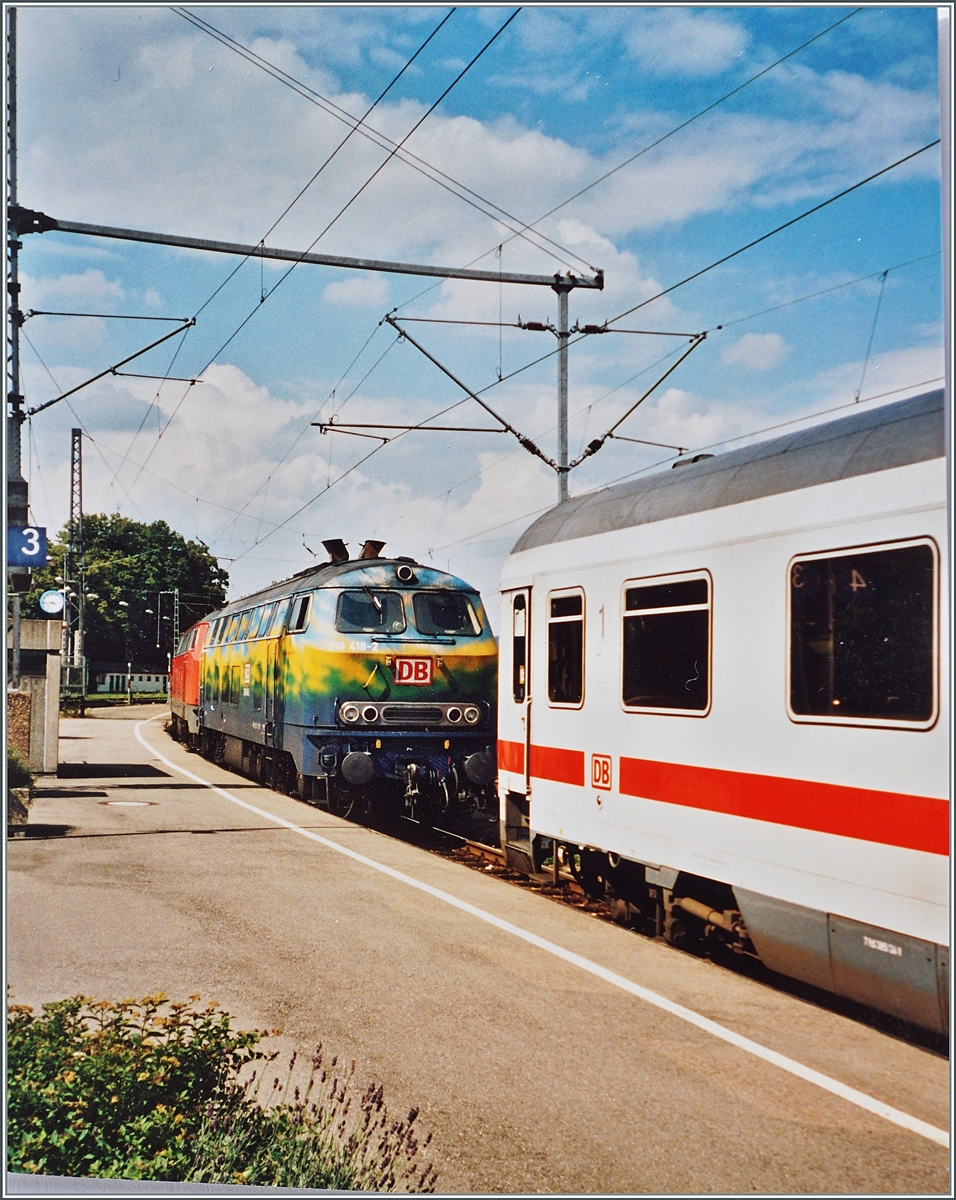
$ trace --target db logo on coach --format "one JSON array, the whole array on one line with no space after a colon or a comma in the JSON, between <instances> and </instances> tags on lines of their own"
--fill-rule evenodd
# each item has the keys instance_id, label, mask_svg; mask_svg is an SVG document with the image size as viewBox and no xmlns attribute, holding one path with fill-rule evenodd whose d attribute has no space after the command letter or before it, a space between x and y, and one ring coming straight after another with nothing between
<instances>
[{"instance_id":1,"label":"db logo on coach","mask_svg":"<svg viewBox=\"0 0 956 1200\"><path fill-rule=\"evenodd\" d=\"M423 686L432 684L433 675L431 658L396 657L393 666L393 677L396 684Z\"/></svg>"},{"instance_id":2,"label":"db logo on coach","mask_svg":"<svg viewBox=\"0 0 956 1200\"><path fill-rule=\"evenodd\" d=\"M592 754L591 759L591 783L593 788L604 790L610 790L612 785L612 759L610 755Z\"/></svg>"}]
</instances>

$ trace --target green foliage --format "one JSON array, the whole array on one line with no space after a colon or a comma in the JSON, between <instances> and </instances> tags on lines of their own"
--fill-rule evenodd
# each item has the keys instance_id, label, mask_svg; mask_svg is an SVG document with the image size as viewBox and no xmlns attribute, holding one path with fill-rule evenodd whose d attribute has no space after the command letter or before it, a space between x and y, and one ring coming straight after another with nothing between
<instances>
[{"instance_id":1,"label":"green foliage","mask_svg":"<svg viewBox=\"0 0 956 1200\"><path fill-rule=\"evenodd\" d=\"M44 1005L42 1017L21 1004L8 1006L8 1170L25 1173L198 1182L215 1182L383 1191L433 1191L436 1176L431 1164L419 1167L415 1109L404 1122L390 1121L380 1088L370 1084L350 1115L353 1066L344 1074L323 1067L321 1046L311 1061L311 1073L303 1096L297 1087L286 1101L295 1065L294 1054L284 1083L276 1076L267 1103L259 1100L266 1069L277 1057L258 1049L261 1032L232 1032L230 1015L211 1003L200 1009L196 995L188 1003L168 1004L162 993L139 1001L95 1002L79 996Z\"/></svg>"},{"instance_id":2,"label":"green foliage","mask_svg":"<svg viewBox=\"0 0 956 1200\"><path fill-rule=\"evenodd\" d=\"M8 778L7 783L8 788L20 788L31 787L33 776L28 766L22 759L16 750L8 745L7 754Z\"/></svg>"},{"instance_id":3,"label":"green foliage","mask_svg":"<svg viewBox=\"0 0 956 1200\"><path fill-rule=\"evenodd\" d=\"M162 520L146 524L115 514L84 514L83 523L86 588L99 598L86 601L86 654L89 659L122 662L130 659L165 666L167 653L172 650L173 596L159 597L158 592L180 590L180 626L182 631L225 601L228 576L202 542L188 541ZM62 576L69 529L65 528L49 546L48 554L54 565L33 572L33 587L23 601L23 616L43 617L37 601L43 590L60 587L55 576Z\"/></svg>"}]
</instances>

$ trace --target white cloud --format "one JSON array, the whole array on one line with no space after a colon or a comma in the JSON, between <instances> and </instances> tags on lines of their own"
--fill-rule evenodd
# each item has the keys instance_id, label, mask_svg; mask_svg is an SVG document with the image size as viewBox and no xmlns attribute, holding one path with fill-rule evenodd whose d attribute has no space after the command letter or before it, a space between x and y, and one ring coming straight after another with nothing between
<instances>
[{"instance_id":1,"label":"white cloud","mask_svg":"<svg viewBox=\"0 0 956 1200\"><path fill-rule=\"evenodd\" d=\"M645 71L656 74L675 74L687 76L708 76L723 73L748 46L749 35L743 28L724 16L681 8L640 8L634 13L631 26L625 37L627 48Z\"/></svg>"},{"instance_id":2,"label":"white cloud","mask_svg":"<svg viewBox=\"0 0 956 1200\"><path fill-rule=\"evenodd\" d=\"M790 354L791 348L778 333L759 334L747 333L738 340L724 349L720 360L726 364L737 365L749 370L767 370L780 364Z\"/></svg>"},{"instance_id":3,"label":"white cloud","mask_svg":"<svg viewBox=\"0 0 956 1200\"><path fill-rule=\"evenodd\" d=\"M387 304L390 294L390 288L387 280L380 275L367 274L333 282L324 288L322 296L327 303L345 305L351 307L382 307Z\"/></svg>"},{"instance_id":4,"label":"white cloud","mask_svg":"<svg viewBox=\"0 0 956 1200\"><path fill-rule=\"evenodd\" d=\"M25 308L55 300L69 299L79 301L106 301L124 298L124 289L118 281L108 280L102 271L91 268L82 273L73 273L37 278L21 276L23 291L23 303Z\"/></svg>"}]
</instances>

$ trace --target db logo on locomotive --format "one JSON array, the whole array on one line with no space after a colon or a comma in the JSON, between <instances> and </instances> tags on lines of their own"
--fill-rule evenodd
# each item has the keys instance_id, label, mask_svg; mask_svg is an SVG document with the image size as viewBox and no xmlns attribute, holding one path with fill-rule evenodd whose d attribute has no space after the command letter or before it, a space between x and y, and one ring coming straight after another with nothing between
<instances>
[{"instance_id":1,"label":"db logo on locomotive","mask_svg":"<svg viewBox=\"0 0 956 1200\"><path fill-rule=\"evenodd\" d=\"M433 677L433 666L431 658L396 657L393 666L393 677L396 684L423 686L431 685Z\"/></svg>"}]
</instances>

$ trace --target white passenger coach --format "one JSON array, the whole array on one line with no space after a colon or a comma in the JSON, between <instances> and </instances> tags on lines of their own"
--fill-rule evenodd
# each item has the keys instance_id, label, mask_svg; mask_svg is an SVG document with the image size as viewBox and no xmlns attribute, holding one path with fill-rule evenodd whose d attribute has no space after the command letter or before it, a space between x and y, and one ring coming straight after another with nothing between
<instances>
[{"instance_id":1,"label":"white passenger coach","mask_svg":"<svg viewBox=\"0 0 956 1200\"><path fill-rule=\"evenodd\" d=\"M592 894L608 898L623 919L680 945L709 939L727 951L758 956L769 968L945 1033L948 1024L949 864L949 644L945 433L941 390L724 454L679 461L669 470L573 499L546 513L521 536L503 570L498 738L502 839L512 864L536 871L549 851L561 854Z\"/></svg>"}]
</instances>

